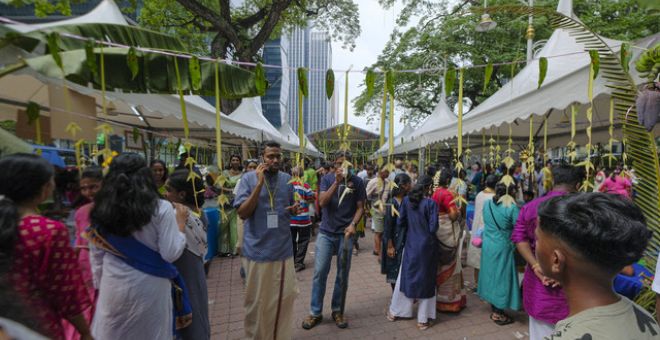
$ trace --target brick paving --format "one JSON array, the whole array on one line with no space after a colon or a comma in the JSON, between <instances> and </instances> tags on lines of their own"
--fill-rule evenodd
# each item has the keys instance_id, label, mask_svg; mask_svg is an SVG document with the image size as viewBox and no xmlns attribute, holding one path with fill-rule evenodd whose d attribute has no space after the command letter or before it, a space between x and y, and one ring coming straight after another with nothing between
<instances>
[{"instance_id":1,"label":"brick paving","mask_svg":"<svg viewBox=\"0 0 660 340\"><path fill-rule=\"evenodd\" d=\"M440 313L432 327L424 331L418 331L415 319L389 322L384 315L391 298L391 288L380 271L376 256L372 256L373 244L373 234L367 230L367 237L360 239L361 250L358 256L354 256L349 281L349 286L346 304L346 317L350 326L343 330L336 327L330 316L330 303L336 270L335 262L329 275L324 306L323 323L310 330L302 329L301 324L304 317L309 313L314 257L314 242L310 244L305 262L307 269L297 273L297 285L300 292L295 302L293 332L294 339L406 339L417 338L440 339L528 339L528 319L524 313L513 313L516 323L504 326L498 326L489 319L490 307L473 294L468 294L468 307L457 315ZM244 335L243 323L244 317L244 293L242 280L239 273L240 265L240 258L216 258L212 263L208 279L209 305L212 333L212 339L242 339ZM467 269L464 274L466 281L472 281L472 269Z\"/></svg>"}]
</instances>

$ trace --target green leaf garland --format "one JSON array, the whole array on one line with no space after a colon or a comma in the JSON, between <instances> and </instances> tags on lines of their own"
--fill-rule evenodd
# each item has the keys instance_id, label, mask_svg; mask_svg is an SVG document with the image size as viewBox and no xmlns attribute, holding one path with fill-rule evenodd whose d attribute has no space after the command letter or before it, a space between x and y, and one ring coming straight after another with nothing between
<instances>
[{"instance_id":1,"label":"green leaf garland","mask_svg":"<svg viewBox=\"0 0 660 340\"><path fill-rule=\"evenodd\" d=\"M628 73L629 71L629 64L632 56L630 44L628 43L623 43L621 46L620 53L620 57L621 65L625 72Z\"/></svg>"}]
</instances>

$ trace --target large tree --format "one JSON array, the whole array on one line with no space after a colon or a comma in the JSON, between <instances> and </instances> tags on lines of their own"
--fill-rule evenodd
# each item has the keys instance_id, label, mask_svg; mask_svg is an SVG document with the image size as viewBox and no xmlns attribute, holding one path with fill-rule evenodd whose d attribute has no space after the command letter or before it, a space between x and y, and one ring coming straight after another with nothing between
<instances>
[{"instance_id":1,"label":"large tree","mask_svg":"<svg viewBox=\"0 0 660 340\"><path fill-rule=\"evenodd\" d=\"M276 37L294 27L306 26L308 22L321 29L327 30L335 40L342 41L347 48L353 48L355 39L360 33L358 6L351 0L246 0L240 5L231 5L231 0L145 0L139 18L140 23L147 27L179 35L186 40L192 50L198 52L208 52L215 57L230 58L241 61L254 61L258 59L259 52L267 40Z\"/></svg>"},{"instance_id":2,"label":"large tree","mask_svg":"<svg viewBox=\"0 0 660 340\"><path fill-rule=\"evenodd\" d=\"M474 29L480 17L472 12L473 8L483 6L481 1L471 0L462 0L458 3L444 1L408 0L397 21L400 27L409 26L406 30L393 32L389 41L372 67L392 70L442 68L446 62L447 67L458 67L519 60L523 62L526 57L527 16L516 16L504 14L493 14L493 19L499 24L495 30L481 33ZM638 6L635 2L607 0L600 1L576 0L574 10L580 19L597 33L609 38L631 40L660 31L660 21L657 16ZM395 99L404 112L403 118L407 123L416 124L424 120L431 112L443 95L441 87L442 71L415 73L396 73ZM508 81L525 63L521 63L515 70L509 66L495 67L489 86L483 91L484 68L465 70L464 94L466 105L476 106ZM379 116L383 77L379 75L376 79L374 95L368 96L366 89L354 101L357 114L365 116L372 121ZM537 16L534 20L535 41L541 41L548 38L552 32L546 18ZM516 0L496 0L488 2L489 7L501 5L522 5ZM556 0L535 0L535 6L556 7ZM456 102L456 91L447 100L451 108ZM396 0L381 0L382 6L392 6Z\"/></svg>"}]
</instances>

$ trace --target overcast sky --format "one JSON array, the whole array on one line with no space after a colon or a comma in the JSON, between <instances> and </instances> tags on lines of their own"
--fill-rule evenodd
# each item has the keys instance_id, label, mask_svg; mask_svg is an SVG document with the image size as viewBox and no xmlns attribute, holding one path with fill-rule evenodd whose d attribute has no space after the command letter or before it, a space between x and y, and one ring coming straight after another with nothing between
<instances>
[{"instance_id":1,"label":"overcast sky","mask_svg":"<svg viewBox=\"0 0 660 340\"><path fill-rule=\"evenodd\" d=\"M376 0L355 0L359 6L361 34L357 39L355 49L351 51L342 48L342 44L338 42L332 42L332 69L337 70L347 70L352 64L354 70L361 70L365 67L373 64L389 39L391 33L396 25L396 18L403 5L399 4L388 10L383 9ZM349 101L360 95L362 88L358 86L364 81L365 73L349 73ZM349 124L375 131L379 129L379 122L372 122L369 126L365 117L356 117L353 113L353 105L349 102ZM343 115L345 74L335 73L336 80L336 91L340 93L339 102L339 122L343 123ZM399 116L395 113L395 134L401 130L403 126L398 122Z\"/></svg>"}]
</instances>

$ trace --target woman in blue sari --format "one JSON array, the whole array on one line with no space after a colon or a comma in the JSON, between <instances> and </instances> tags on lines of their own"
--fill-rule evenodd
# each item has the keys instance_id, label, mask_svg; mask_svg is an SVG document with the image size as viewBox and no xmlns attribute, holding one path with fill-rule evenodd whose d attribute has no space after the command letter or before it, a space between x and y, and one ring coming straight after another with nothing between
<instances>
[{"instance_id":1,"label":"woman in blue sari","mask_svg":"<svg viewBox=\"0 0 660 340\"><path fill-rule=\"evenodd\" d=\"M410 189L412 184L410 176L404 173L396 176L393 182L397 185L392 190L392 197L388 200L385 215L382 248L387 251L381 251L381 273L386 275L386 280L394 290L400 267L403 250L405 243L407 226L404 224L398 227L398 216L394 211L399 212L402 201Z\"/></svg>"},{"instance_id":2,"label":"woman in blue sari","mask_svg":"<svg viewBox=\"0 0 660 340\"><path fill-rule=\"evenodd\" d=\"M484 231L482 235L482 253L477 292L480 297L491 304L492 308L491 320L500 326L512 323L513 319L506 314L504 310L519 310L521 305L521 298L514 256L515 245L511 241L511 235L520 210L513 199L515 195L515 185L507 186L500 182L496 187L496 193L492 200L487 200L484 204L483 211Z\"/></svg>"}]
</instances>

